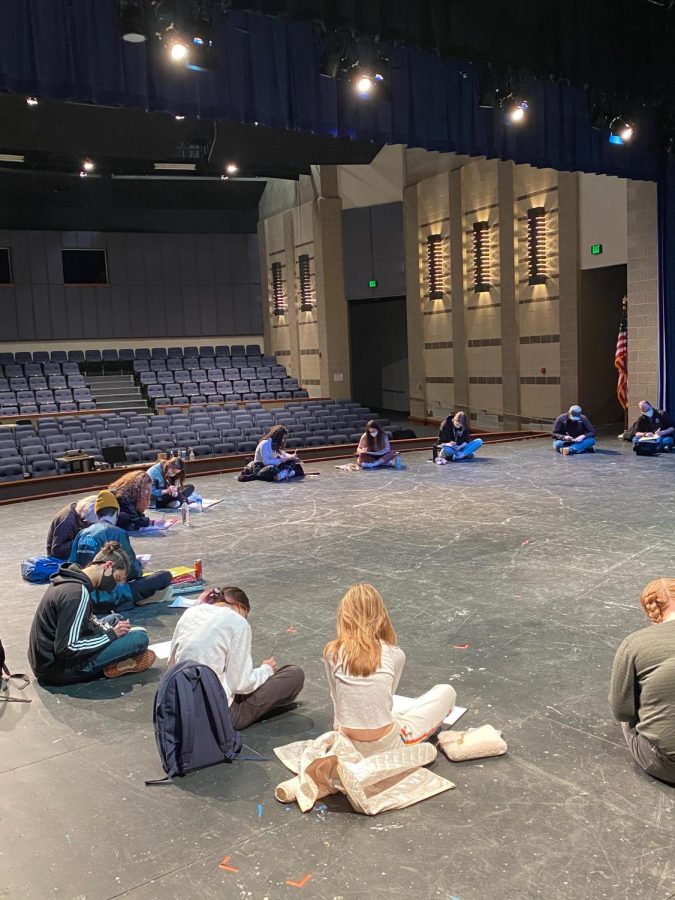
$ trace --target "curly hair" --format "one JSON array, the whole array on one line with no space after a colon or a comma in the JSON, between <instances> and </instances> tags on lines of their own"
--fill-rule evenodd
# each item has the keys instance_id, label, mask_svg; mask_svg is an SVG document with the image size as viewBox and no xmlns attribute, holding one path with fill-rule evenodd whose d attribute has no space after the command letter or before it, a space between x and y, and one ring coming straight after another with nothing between
<instances>
[{"instance_id":1,"label":"curly hair","mask_svg":"<svg viewBox=\"0 0 675 900\"><path fill-rule=\"evenodd\" d=\"M152 480L146 471L131 471L122 476L110 485L110 490L118 500L127 499L142 513L147 509L150 499L150 488Z\"/></svg>"},{"instance_id":2,"label":"curly hair","mask_svg":"<svg viewBox=\"0 0 675 900\"><path fill-rule=\"evenodd\" d=\"M648 617L655 623L659 623L663 621L664 613L666 609L675 598L675 578L660 578L649 582L644 588L641 594L640 601Z\"/></svg>"}]
</instances>

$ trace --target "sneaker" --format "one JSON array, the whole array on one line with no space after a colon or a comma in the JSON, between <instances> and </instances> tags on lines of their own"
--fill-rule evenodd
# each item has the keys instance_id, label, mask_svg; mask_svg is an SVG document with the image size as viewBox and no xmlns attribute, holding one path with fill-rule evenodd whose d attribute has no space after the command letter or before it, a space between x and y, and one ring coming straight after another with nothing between
<instances>
[{"instance_id":1,"label":"sneaker","mask_svg":"<svg viewBox=\"0 0 675 900\"><path fill-rule=\"evenodd\" d=\"M178 509L181 505L180 501L176 500L174 500L167 504L165 508L174 509Z\"/></svg>"},{"instance_id":2,"label":"sneaker","mask_svg":"<svg viewBox=\"0 0 675 900\"><path fill-rule=\"evenodd\" d=\"M589 447L586 452L591 453L595 453L595 447Z\"/></svg>"},{"instance_id":3,"label":"sneaker","mask_svg":"<svg viewBox=\"0 0 675 900\"><path fill-rule=\"evenodd\" d=\"M445 458L440 456L436 458L435 463L439 465L446 465L449 461Z\"/></svg>"},{"instance_id":4,"label":"sneaker","mask_svg":"<svg viewBox=\"0 0 675 900\"><path fill-rule=\"evenodd\" d=\"M162 590L155 591L155 592L146 598L143 598L135 601L135 606L138 607L158 603L164 602L172 598L173 594L173 590L171 584L168 587Z\"/></svg>"},{"instance_id":5,"label":"sneaker","mask_svg":"<svg viewBox=\"0 0 675 900\"><path fill-rule=\"evenodd\" d=\"M137 656L125 659L105 667L103 671L104 676L108 678L115 678L123 675L136 674L144 671L151 667L156 660L156 654L152 651L147 649Z\"/></svg>"},{"instance_id":6,"label":"sneaker","mask_svg":"<svg viewBox=\"0 0 675 900\"><path fill-rule=\"evenodd\" d=\"M565 456L569 456L571 451L571 449L569 446L565 446L560 449L560 453Z\"/></svg>"}]
</instances>

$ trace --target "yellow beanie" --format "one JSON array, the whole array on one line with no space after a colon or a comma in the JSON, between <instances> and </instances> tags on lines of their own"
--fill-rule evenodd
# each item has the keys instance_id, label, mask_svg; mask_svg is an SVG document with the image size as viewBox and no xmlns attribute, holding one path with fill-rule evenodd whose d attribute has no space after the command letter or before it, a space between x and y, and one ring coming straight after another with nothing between
<instances>
[{"instance_id":1,"label":"yellow beanie","mask_svg":"<svg viewBox=\"0 0 675 900\"><path fill-rule=\"evenodd\" d=\"M119 510L119 504L117 498L108 490L103 490L97 496L95 504L95 512L98 514L101 510L113 508L114 509Z\"/></svg>"}]
</instances>

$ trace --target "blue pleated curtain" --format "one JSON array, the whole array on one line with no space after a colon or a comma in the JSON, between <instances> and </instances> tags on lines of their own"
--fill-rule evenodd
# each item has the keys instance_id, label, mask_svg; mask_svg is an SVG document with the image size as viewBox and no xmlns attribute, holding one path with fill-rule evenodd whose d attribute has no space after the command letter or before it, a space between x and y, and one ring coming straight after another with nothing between
<instances>
[{"instance_id":1,"label":"blue pleated curtain","mask_svg":"<svg viewBox=\"0 0 675 900\"><path fill-rule=\"evenodd\" d=\"M403 45L391 49L391 97L364 104L342 83L319 75L322 38L310 23L285 22L278 17L243 11L215 14L214 39L219 51L219 67L214 72L195 72L170 65L156 41L136 45L121 41L117 0L0 0L0 89L21 94L102 105L132 107L310 132L505 159L563 170L592 172L657 181L659 193L661 324L661 403L675 397L675 331L675 263L671 247L675 232L675 174L669 161L645 150L655 127L648 114L641 119L639 141L622 147L608 144L607 135L590 128L588 91L555 81L532 80L522 86L531 106L526 127L506 128L498 111L478 108L478 71L469 63ZM0 147L3 133L12 123L0 126Z\"/></svg>"}]
</instances>

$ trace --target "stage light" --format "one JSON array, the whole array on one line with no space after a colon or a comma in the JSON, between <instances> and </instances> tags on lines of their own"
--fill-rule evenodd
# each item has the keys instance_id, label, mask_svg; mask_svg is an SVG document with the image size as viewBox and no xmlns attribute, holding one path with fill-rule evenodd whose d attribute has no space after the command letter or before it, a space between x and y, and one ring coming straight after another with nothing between
<instances>
[{"instance_id":1,"label":"stage light","mask_svg":"<svg viewBox=\"0 0 675 900\"><path fill-rule=\"evenodd\" d=\"M376 85L375 78L367 74L363 74L358 76L355 82L355 88L360 97L367 98L371 96Z\"/></svg>"},{"instance_id":2,"label":"stage light","mask_svg":"<svg viewBox=\"0 0 675 900\"><path fill-rule=\"evenodd\" d=\"M149 35L144 11L143 0L122 0L121 7L121 27L123 40L132 43L140 43L144 42L148 39Z\"/></svg>"},{"instance_id":3,"label":"stage light","mask_svg":"<svg viewBox=\"0 0 675 900\"><path fill-rule=\"evenodd\" d=\"M169 53L173 62L182 62L187 61L189 54L189 48L187 43L178 38L173 38L169 44Z\"/></svg>"},{"instance_id":4,"label":"stage light","mask_svg":"<svg viewBox=\"0 0 675 900\"><path fill-rule=\"evenodd\" d=\"M174 117L176 121L183 121L185 118L185 116L180 114L176 114Z\"/></svg>"},{"instance_id":5,"label":"stage light","mask_svg":"<svg viewBox=\"0 0 675 900\"><path fill-rule=\"evenodd\" d=\"M231 162L226 165L225 171L228 176L232 176L237 175L239 171L239 166L235 163Z\"/></svg>"},{"instance_id":6,"label":"stage light","mask_svg":"<svg viewBox=\"0 0 675 900\"><path fill-rule=\"evenodd\" d=\"M521 98L510 95L503 99L502 106L505 112L508 121L514 124L521 124L525 121L529 107L527 101Z\"/></svg>"},{"instance_id":7,"label":"stage light","mask_svg":"<svg viewBox=\"0 0 675 900\"><path fill-rule=\"evenodd\" d=\"M33 107L38 105L38 99L32 96L30 96L26 98L26 102L29 106Z\"/></svg>"},{"instance_id":8,"label":"stage light","mask_svg":"<svg viewBox=\"0 0 675 900\"><path fill-rule=\"evenodd\" d=\"M82 161L82 169L87 175L95 170L95 163L91 159L87 158Z\"/></svg>"},{"instance_id":9,"label":"stage light","mask_svg":"<svg viewBox=\"0 0 675 900\"><path fill-rule=\"evenodd\" d=\"M622 143L624 143L631 140L635 133L635 128L632 122L620 116L616 116L611 122L610 127L611 135L619 138Z\"/></svg>"}]
</instances>

